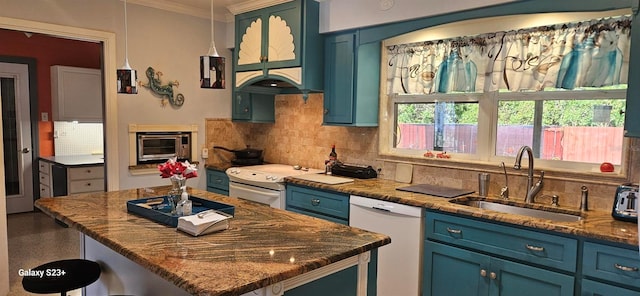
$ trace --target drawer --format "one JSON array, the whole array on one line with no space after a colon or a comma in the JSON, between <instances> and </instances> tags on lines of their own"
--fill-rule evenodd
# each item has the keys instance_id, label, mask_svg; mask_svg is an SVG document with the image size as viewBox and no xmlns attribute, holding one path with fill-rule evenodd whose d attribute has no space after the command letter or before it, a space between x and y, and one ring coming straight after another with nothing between
<instances>
[{"instance_id":1,"label":"drawer","mask_svg":"<svg viewBox=\"0 0 640 296\"><path fill-rule=\"evenodd\" d=\"M604 280L634 287L640 289L640 258L637 248L634 250L606 245L590 242L585 242L583 256L583 274L588 277Z\"/></svg>"},{"instance_id":2,"label":"drawer","mask_svg":"<svg viewBox=\"0 0 640 296\"><path fill-rule=\"evenodd\" d=\"M90 167L78 167L68 168L68 177L69 181L78 180L97 179L104 178L104 166L92 166Z\"/></svg>"},{"instance_id":3,"label":"drawer","mask_svg":"<svg viewBox=\"0 0 640 296\"><path fill-rule=\"evenodd\" d=\"M317 213L324 215L349 220L349 195L309 189L306 188L288 185L287 187L286 202L287 209L295 208Z\"/></svg>"},{"instance_id":4,"label":"drawer","mask_svg":"<svg viewBox=\"0 0 640 296\"><path fill-rule=\"evenodd\" d=\"M569 238L548 234L481 221L455 216L431 212L427 212L427 217L425 221L426 237L431 240L440 241L450 244L482 251L497 256L519 260L537 265L541 265L568 271L575 272L577 263L577 240Z\"/></svg>"},{"instance_id":5,"label":"drawer","mask_svg":"<svg viewBox=\"0 0 640 296\"><path fill-rule=\"evenodd\" d=\"M39 198L52 197L50 186L45 185L41 183L39 186Z\"/></svg>"},{"instance_id":6,"label":"drawer","mask_svg":"<svg viewBox=\"0 0 640 296\"><path fill-rule=\"evenodd\" d=\"M39 183L50 187L51 185L51 177L50 175L45 173L41 171L39 173Z\"/></svg>"},{"instance_id":7,"label":"drawer","mask_svg":"<svg viewBox=\"0 0 640 296\"><path fill-rule=\"evenodd\" d=\"M39 161L39 171L44 173L49 174L50 172L51 164L48 162L43 161Z\"/></svg>"},{"instance_id":8,"label":"drawer","mask_svg":"<svg viewBox=\"0 0 640 296\"><path fill-rule=\"evenodd\" d=\"M68 194L82 193L87 192L95 192L104 191L104 179L92 179L88 180L83 180L69 181L68 186L69 186L69 190Z\"/></svg>"},{"instance_id":9,"label":"drawer","mask_svg":"<svg viewBox=\"0 0 640 296\"><path fill-rule=\"evenodd\" d=\"M207 187L211 187L219 189L228 192L229 188L229 179L225 172L220 171L216 170L207 169L206 174L207 172Z\"/></svg>"},{"instance_id":10,"label":"drawer","mask_svg":"<svg viewBox=\"0 0 640 296\"><path fill-rule=\"evenodd\" d=\"M585 279L582 282L582 296L600 296L604 295L627 296L639 296L640 292L631 290L616 286L601 283Z\"/></svg>"}]
</instances>

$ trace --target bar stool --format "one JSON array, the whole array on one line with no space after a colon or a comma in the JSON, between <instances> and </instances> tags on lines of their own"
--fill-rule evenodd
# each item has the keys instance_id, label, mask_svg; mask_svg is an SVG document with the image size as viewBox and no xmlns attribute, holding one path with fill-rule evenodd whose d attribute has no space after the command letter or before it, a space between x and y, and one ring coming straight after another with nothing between
<instances>
[{"instance_id":1,"label":"bar stool","mask_svg":"<svg viewBox=\"0 0 640 296\"><path fill-rule=\"evenodd\" d=\"M101 271L99 264L95 262L83 259L67 259L46 263L28 271L28 273L23 276L22 285L26 291L39 294L58 293L65 296L67 292L84 287L94 282L100 277Z\"/></svg>"}]
</instances>

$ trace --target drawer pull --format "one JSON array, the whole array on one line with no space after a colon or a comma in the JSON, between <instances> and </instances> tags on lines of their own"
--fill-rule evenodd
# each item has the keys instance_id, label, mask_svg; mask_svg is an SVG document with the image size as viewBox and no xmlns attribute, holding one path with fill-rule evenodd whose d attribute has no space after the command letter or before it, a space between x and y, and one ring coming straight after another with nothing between
<instances>
[{"instance_id":1,"label":"drawer pull","mask_svg":"<svg viewBox=\"0 0 640 296\"><path fill-rule=\"evenodd\" d=\"M91 185L91 183L89 182L85 184L87 185L85 186L90 187Z\"/></svg>"},{"instance_id":2,"label":"drawer pull","mask_svg":"<svg viewBox=\"0 0 640 296\"><path fill-rule=\"evenodd\" d=\"M630 272L637 272L638 270L638 268L636 267L631 267L625 266L615 263L614 266L616 268L623 271Z\"/></svg>"},{"instance_id":3,"label":"drawer pull","mask_svg":"<svg viewBox=\"0 0 640 296\"><path fill-rule=\"evenodd\" d=\"M318 199L314 199L316 198L312 199L311 200L311 204L314 206L318 206L320 204L320 200Z\"/></svg>"},{"instance_id":4,"label":"drawer pull","mask_svg":"<svg viewBox=\"0 0 640 296\"><path fill-rule=\"evenodd\" d=\"M487 273L488 272L484 269L481 269L480 272L481 277L486 277Z\"/></svg>"},{"instance_id":5,"label":"drawer pull","mask_svg":"<svg viewBox=\"0 0 640 296\"><path fill-rule=\"evenodd\" d=\"M452 234L461 234L462 231L458 229L452 229L448 227L447 228L447 232L448 232Z\"/></svg>"},{"instance_id":6,"label":"drawer pull","mask_svg":"<svg viewBox=\"0 0 640 296\"><path fill-rule=\"evenodd\" d=\"M92 172L89 168L88 170L87 168L86 173L90 174Z\"/></svg>"},{"instance_id":7,"label":"drawer pull","mask_svg":"<svg viewBox=\"0 0 640 296\"><path fill-rule=\"evenodd\" d=\"M528 244L526 244L526 248L529 250L537 252L542 252L544 251L544 247L533 246Z\"/></svg>"}]
</instances>

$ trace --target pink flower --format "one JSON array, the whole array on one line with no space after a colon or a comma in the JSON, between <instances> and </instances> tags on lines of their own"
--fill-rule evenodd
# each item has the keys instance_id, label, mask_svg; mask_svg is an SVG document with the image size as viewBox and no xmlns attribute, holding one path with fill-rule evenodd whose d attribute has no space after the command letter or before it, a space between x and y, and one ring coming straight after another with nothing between
<instances>
[{"instance_id":1,"label":"pink flower","mask_svg":"<svg viewBox=\"0 0 640 296\"><path fill-rule=\"evenodd\" d=\"M188 179L189 178L197 177L197 169L196 165L188 163L188 161L180 162L177 161L176 157L168 159L165 163L158 165L158 169L162 178Z\"/></svg>"}]
</instances>

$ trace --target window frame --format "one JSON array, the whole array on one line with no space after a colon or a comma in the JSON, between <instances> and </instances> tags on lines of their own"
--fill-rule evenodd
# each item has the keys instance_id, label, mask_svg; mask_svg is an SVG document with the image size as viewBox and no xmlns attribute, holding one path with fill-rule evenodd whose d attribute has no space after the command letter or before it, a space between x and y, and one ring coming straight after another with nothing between
<instances>
[{"instance_id":1,"label":"window frame","mask_svg":"<svg viewBox=\"0 0 640 296\"><path fill-rule=\"evenodd\" d=\"M408 162L431 166L485 171L489 169L497 169L501 161L509 165L515 161L515 157L486 156L494 154L497 134L497 115L498 100L505 95L498 92L441 94L429 94L429 100L457 97L461 101L477 100L479 103L478 134L489 134L489 137L478 136L477 154L485 157L472 157L462 154L452 154L452 158L448 159L427 158L423 156L424 151L394 148L396 126L394 97L402 97L402 102L421 102L426 95L405 95L389 94L387 87L387 69L388 55L385 47L390 45L443 39L485 33L491 31L512 29L514 25L522 27L546 25L550 19L559 22L576 21L587 18L607 17L613 15L628 14L630 10L626 9L592 12L567 12L497 16L453 22L430 27L389 38L381 42L380 104L378 153L382 160ZM636 175L631 170L633 166L630 160L636 158L635 148L636 142L626 136L622 142L623 148L621 165L615 167L614 173L601 174L598 163L575 167L576 162L564 161L565 165L554 165L553 160L536 159L535 168L553 172L547 177L556 178L611 182L615 183L628 182L628 178ZM608 98L601 95L615 93L618 98L627 98L627 90L589 90L580 90L579 95L585 98ZM506 93L511 99L530 100L541 92ZM571 96L575 99L576 91L547 91L555 96L554 100L563 97ZM492 125L485 122L495 120L496 124ZM490 130L485 130L488 125Z\"/></svg>"}]
</instances>

